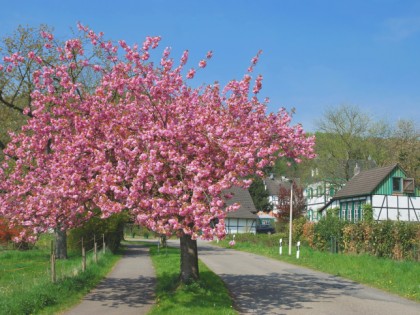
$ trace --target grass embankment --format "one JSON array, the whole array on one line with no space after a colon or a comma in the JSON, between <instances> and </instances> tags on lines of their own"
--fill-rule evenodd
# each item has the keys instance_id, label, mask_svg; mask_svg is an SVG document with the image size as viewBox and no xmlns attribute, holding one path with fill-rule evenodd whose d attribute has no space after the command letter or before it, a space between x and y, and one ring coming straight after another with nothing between
<instances>
[{"instance_id":1,"label":"grass embankment","mask_svg":"<svg viewBox=\"0 0 420 315\"><path fill-rule=\"evenodd\" d=\"M178 249L172 248L161 249L159 252L156 246L149 245L151 257L155 268L157 278L156 299L156 304L149 314L155 315L160 314L173 314L194 315L198 314L203 315L238 314L232 307L232 301L226 288L220 278L207 268L203 263L199 262L200 280L189 285L179 283L180 263L180 253Z\"/></svg>"},{"instance_id":2,"label":"grass embankment","mask_svg":"<svg viewBox=\"0 0 420 315\"><path fill-rule=\"evenodd\" d=\"M98 264L94 264L91 252L87 258L87 268L86 272L81 272L81 255L70 253L68 260L56 260L57 280L56 284L51 282L50 267L50 248L41 245L33 249L26 251L9 250L0 252L0 314L54 314L71 306L78 303L83 296L99 283L99 282L112 268L121 256L108 253L100 254Z\"/></svg>"},{"instance_id":3,"label":"grass embankment","mask_svg":"<svg viewBox=\"0 0 420 315\"><path fill-rule=\"evenodd\" d=\"M420 301L420 263L413 261L397 261L389 259L379 258L364 254L359 255L351 254L334 254L327 252L320 252L306 246L301 246L300 253L300 259L296 259L296 247L293 248L291 257L288 254L288 246L283 246L283 253L281 257L279 254L279 237L275 235L236 235L235 239L236 243L233 247L229 246L229 237L218 243L219 246L232 248L261 255L317 270L334 275L340 276L351 280L387 291L415 301Z\"/></svg>"}]
</instances>

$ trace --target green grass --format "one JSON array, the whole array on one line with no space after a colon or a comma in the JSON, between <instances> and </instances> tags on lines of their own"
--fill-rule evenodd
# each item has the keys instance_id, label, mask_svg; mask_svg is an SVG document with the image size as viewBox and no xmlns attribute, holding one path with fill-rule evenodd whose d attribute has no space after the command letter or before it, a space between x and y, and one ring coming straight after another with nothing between
<instances>
[{"instance_id":1,"label":"green grass","mask_svg":"<svg viewBox=\"0 0 420 315\"><path fill-rule=\"evenodd\" d=\"M178 249L172 248L161 249L159 253L155 245L150 245L150 252L157 278L156 299L156 304L149 313L153 315L161 314L206 315L237 314L232 305L232 300L229 295L228 291L220 278L207 268L203 263L199 262L200 280L189 285L180 284L179 280L180 268L180 254Z\"/></svg>"},{"instance_id":2,"label":"green grass","mask_svg":"<svg viewBox=\"0 0 420 315\"><path fill-rule=\"evenodd\" d=\"M47 246L42 246L26 251L9 250L0 252L0 314L54 314L75 304L109 272L121 256L109 253L101 254L97 265L92 262L92 257L88 258L88 266L85 272L81 272L81 256L73 253L69 254L69 260L56 260L57 280L56 284L51 282L49 258L50 260L50 251Z\"/></svg>"},{"instance_id":3,"label":"green grass","mask_svg":"<svg viewBox=\"0 0 420 315\"><path fill-rule=\"evenodd\" d=\"M294 246L291 257L288 254L288 247L283 245L283 255L279 256L279 238L274 234L254 237L237 235L235 240L236 244L233 249L254 253L298 265L308 267L312 269L339 276L386 291L390 292L415 301L420 301L420 263L412 261L397 261L389 259L378 258L368 255L333 254L328 252L322 252L314 250L309 247L301 247L300 254L300 259L296 259L296 249ZM224 247L230 247L228 243L230 239L221 240L218 245Z\"/></svg>"}]
</instances>

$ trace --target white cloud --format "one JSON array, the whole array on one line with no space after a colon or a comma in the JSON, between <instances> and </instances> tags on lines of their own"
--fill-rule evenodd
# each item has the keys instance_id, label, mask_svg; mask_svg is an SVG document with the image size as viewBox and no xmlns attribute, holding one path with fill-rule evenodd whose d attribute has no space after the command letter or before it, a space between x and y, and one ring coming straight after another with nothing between
<instances>
[{"instance_id":1,"label":"white cloud","mask_svg":"<svg viewBox=\"0 0 420 315\"><path fill-rule=\"evenodd\" d=\"M420 33L420 16L418 17L410 17L390 18L386 20L384 24L385 28L384 32L380 38L380 39L384 40L395 41L402 41L415 36Z\"/></svg>"}]
</instances>

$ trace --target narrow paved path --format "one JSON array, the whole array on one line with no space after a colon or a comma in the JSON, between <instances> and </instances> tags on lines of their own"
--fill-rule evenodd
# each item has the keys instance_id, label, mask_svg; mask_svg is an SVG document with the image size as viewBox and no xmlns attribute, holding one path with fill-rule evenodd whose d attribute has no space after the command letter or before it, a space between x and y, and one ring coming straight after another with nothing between
<instances>
[{"instance_id":1,"label":"narrow paved path","mask_svg":"<svg viewBox=\"0 0 420 315\"><path fill-rule=\"evenodd\" d=\"M350 281L341 278L256 255L212 246L199 241L199 258L212 270L222 278L232 295L235 303L235 308L242 314L324 314L336 314L345 315L349 314L388 315L420 315L420 304Z\"/></svg>"},{"instance_id":2,"label":"narrow paved path","mask_svg":"<svg viewBox=\"0 0 420 315\"><path fill-rule=\"evenodd\" d=\"M155 275L151 260L148 254L148 249L139 245L126 245L127 250L123 258L117 264L109 275L99 284L97 288L87 295L80 304L65 314L68 315L90 315L94 314L109 315L116 314L120 315L133 314L139 315L147 313L154 304L155 296Z\"/></svg>"}]
</instances>

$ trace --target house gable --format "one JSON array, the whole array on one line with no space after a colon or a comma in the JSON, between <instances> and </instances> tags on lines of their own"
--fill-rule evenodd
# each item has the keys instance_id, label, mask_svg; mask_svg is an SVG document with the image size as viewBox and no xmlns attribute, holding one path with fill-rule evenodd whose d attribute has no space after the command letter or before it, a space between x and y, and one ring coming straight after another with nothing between
<instances>
[{"instance_id":1,"label":"house gable","mask_svg":"<svg viewBox=\"0 0 420 315\"><path fill-rule=\"evenodd\" d=\"M235 186L230 189L224 192L233 194L232 198L225 200L227 206L233 205L234 203L238 203L240 206L238 210L233 212L227 212L227 218L253 219L257 219L258 218L257 214L256 216L257 210L252 200L252 198L248 190Z\"/></svg>"},{"instance_id":2,"label":"house gable","mask_svg":"<svg viewBox=\"0 0 420 315\"><path fill-rule=\"evenodd\" d=\"M410 196L417 195L415 190L413 186L413 192L408 193L404 191L403 184L403 180L407 178L407 174L399 166L394 169L388 175L376 188L373 192L373 195L391 195Z\"/></svg>"},{"instance_id":3,"label":"house gable","mask_svg":"<svg viewBox=\"0 0 420 315\"><path fill-rule=\"evenodd\" d=\"M334 199L339 199L351 197L361 196L365 196L373 194L376 189L383 183L389 175L391 173L397 169L400 169L397 163L390 166L372 169L360 172L360 173L352 178L342 189L338 191L334 197Z\"/></svg>"}]
</instances>

